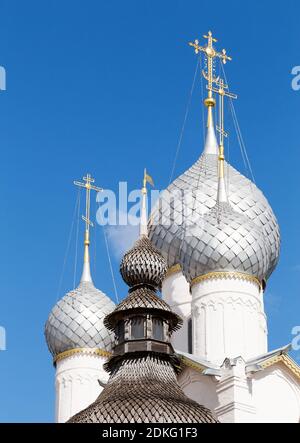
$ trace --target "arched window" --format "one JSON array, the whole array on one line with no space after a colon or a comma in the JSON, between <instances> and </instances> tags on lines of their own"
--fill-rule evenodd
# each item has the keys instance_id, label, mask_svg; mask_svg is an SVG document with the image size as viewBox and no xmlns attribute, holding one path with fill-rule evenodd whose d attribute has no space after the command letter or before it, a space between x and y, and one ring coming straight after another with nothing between
<instances>
[{"instance_id":1,"label":"arched window","mask_svg":"<svg viewBox=\"0 0 300 443\"><path fill-rule=\"evenodd\" d=\"M188 353L192 354L193 350L192 335L193 335L192 326L193 328L192 322L192 318L189 318L188 321Z\"/></svg>"},{"instance_id":2,"label":"arched window","mask_svg":"<svg viewBox=\"0 0 300 443\"><path fill-rule=\"evenodd\" d=\"M155 317L153 317L152 320L152 337L156 340L163 341L164 338L163 323L162 319Z\"/></svg>"},{"instance_id":3,"label":"arched window","mask_svg":"<svg viewBox=\"0 0 300 443\"><path fill-rule=\"evenodd\" d=\"M140 339L145 337L144 327L145 323L145 321L144 317L140 316L136 316L138 317L133 317L131 321L131 339Z\"/></svg>"}]
</instances>

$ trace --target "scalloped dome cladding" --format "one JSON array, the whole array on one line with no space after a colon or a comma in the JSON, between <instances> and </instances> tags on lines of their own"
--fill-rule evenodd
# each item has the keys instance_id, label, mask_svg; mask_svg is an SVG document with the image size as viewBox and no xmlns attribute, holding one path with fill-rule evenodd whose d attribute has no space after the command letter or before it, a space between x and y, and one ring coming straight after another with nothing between
<instances>
[{"instance_id":1,"label":"scalloped dome cladding","mask_svg":"<svg viewBox=\"0 0 300 443\"><path fill-rule=\"evenodd\" d=\"M170 204L166 198L167 194L163 194L152 212L149 223L149 237L154 246L158 248L167 260L169 267L179 262L180 251L182 239L182 213L187 217L191 214L200 218L216 205L218 181L218 156L211 154L202 154L198 161L188 170L175 180L167 189L170 193L179 193L181 197ZM228 198L233 210L248 217L261 229L269 252L268 264L265 275L266 280L275 268L278 261L280 249L280 237L278 223L268 202L260 190L249 180L227 163L225 163L225 175L228 183L227 188ZM168 216L171 208L171 217ZM168 224L164 220L169 220ZM183 195L186 190L187 194Z\"/></svg>"},{"instance_id":2,"label":"scalloped dome cladding","mask_svg":"<svg viewBox=\"0 0 300 443\"><path fill-rule=\"evenodd\" d=\"M132 287L141 284L149 284L159 288L167 271L167 265L165 260L159 251L154 247L146 236L142 236L139 240L137 240L132 249L125 254L120 265L120 272L125 282Z\"/></svg>"},{"instance_id":3,"label":"scalloped dome cladding","mask_svg":"<svg viewBox=\"0 0 300 443\"><path fill-rule=\"evenodd\" d=\"M114 341L114 335L106 329L103 323L104 317L111 312L115 308L115 304L102 292L94 287L93 283L89 282L81 282L79 286L74 290L66 294L53 308L46 323L45 330L46 340L50 351L54 357L65 351L77 348L99 348L104 350L111 351Z\"/></svg>"},{"instance_id":4,"label":"scalloped dome cladding","mask_svg":"<svg viewBox=\"0 0 300 443\"><path fill-rule=\"evenodd\" d=\"M190 423L215 423L219 422L210 410L186 396L178 384L174 368L163 356L151 355L128 356L117 363L107 384L95 402L88 407L71 418L69 423Z\"/></svg>"},{"instance_id":5,"label":"scalloped dome cladding","mask_svg":"<svg viewBox=\"0 0 300 443\"><path fill-rule=\"evenodd\" d=\"M263 279L269 266L270 251L268 246L259 227L247 217L234 211L228 203L218 203L214 208L204 215L199 226L187 230L182 243L180 258L180 263L184 274L189 282L199 276L204 275L210 272L221 271L238 272L254 276L261 280Z\"/></svg>"}]
</instances>

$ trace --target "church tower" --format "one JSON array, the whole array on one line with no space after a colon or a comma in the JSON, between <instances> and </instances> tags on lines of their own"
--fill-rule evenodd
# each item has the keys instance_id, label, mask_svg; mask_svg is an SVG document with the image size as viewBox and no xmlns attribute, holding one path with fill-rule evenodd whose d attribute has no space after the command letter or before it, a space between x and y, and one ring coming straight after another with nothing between
<instances>
[{"instance_id":1,"label":"church tower","mask_svg":"<svg viewBox=\"0 0 300 443\"><path fill-rule=\"evenodd\" d=\"M265 353L267 349L267 325L264 311L263 292L267 280L275 268L278 261L280 245L279 227L270 206L260 190L250 181L225 161L224 154L224 97L235 98L221 78L215 75L214 65L216 60L225 63L231 59L224 50L218 52L214 46L216 40L210 31L205 37L208 43L201 47L198 40L190 44L197 54L205 54L206 68L202 73L207 83L208 96L203 102L207 109L207 127L204 151L196 163L173 182L162 195L151 215L149 226L149 238L167 259L169 270L162 286L163 297L184 320L184 327L175 336L174 345L176 350L193 354L197 357L221 365L225 358L241 356L246 359ZM216 137L213 111L216 105L215 94L219 94L219 120L217 128L220 134L219 144Z\"/></svg>"},{"instance_id":2,"label":"church tower","mask_svg":"<svg viewBox=\"0 0 300 443\"><path fill-rule=\"evenodd\" d=\"M174 351L170 341L171 334L181 325L181 320L160 297L157 293L167 269L166 262L157 249L153 246L148 238L147 231L145 206L146 196L146 176L142 192L142 203L140 237L131 249L124 255L120 267L121 275L130 288L127 297L116 307L114 311L105 317L104 323L110 331L115 333L116 340L112 356L106 364L106 368L110 375L108 382L95 402L87 408L71 418L70 422L89 423L213 423L217 421L210 410L200 405L186 396L178 384L176 375L180 366L180 362Z\"/></svg>"},{"instance_id":3,"label":"church tower","mask_svg":"<svg viewBox=\"0 0 300 443\"><path fill-rule=\"evenodd\" d=\"M93 185L94 180L88 173L83 182L74 182L74 184L84 188L86 192L86 215L82 217L85 223L84 254L82 277L77 288L69 292L53 307L45 326L45 335L48 347L53 357L53 362L56 369L55 381L56 399L56 422L65 422L73 415L87 406L97 398L108 378L103 366L110 354L113 342L113 335L105 327L103 323L104 317L113 310L115 306L111 299L95 287L91 276L89 251L90 241L90 227L94 225L90 220L90 190L100 191L101 189Z\"/></svg>"}]
</instances>

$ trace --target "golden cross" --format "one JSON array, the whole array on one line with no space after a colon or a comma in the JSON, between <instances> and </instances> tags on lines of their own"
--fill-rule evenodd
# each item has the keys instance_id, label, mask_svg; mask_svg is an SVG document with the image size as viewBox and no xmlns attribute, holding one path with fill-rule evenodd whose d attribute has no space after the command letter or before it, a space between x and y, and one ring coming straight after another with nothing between
<instances>
[{"instance_id":1,"label":"golden cross","mask_svg":"<svg viewBox=\"0 0 300 443\"><path fill-rule=\"evenodd\" d=\"M225 49L220 52L216 51L214 47L213 48L213 43L217 42L217 39L214 38L210 30L207 35L202 36L209 41L206 46L200 46L197 39L193 42L188 43L190 46L194 47L196 55L197 54L202 51L205 55L207 60L207 73L203 69L202 73L204 77L208 83L207 87L208 91L208 97L205 101L206 106L215 106L215 101L212 96L212 87L213 83L217 83L219 77L214 77L213 68L213 63L215 58L220 58L224 64L229 60L231 62L232 58L228 56Z\"/></svg>"},{"instance_id":2,"label":"golden cross","mask_svg":"<svg viewBox=\"0 0 300 443\"><path fill-rule=\"evenodd\" d=\"M224 129L224 97L227 97L232 99L236 99L237 95L230 92L229 93L228 87L229 86L224 83L223 79L219 79L216 83L218 87L219 88L216 88L212 87L211 90L216 93L219 94L219 126L217 126L217 131L219 132L220 136L220 142L219 140L220 148L224 146L224 138L228 135Z\"/></svg>"},{"instance_id":3,"label":"golden cross","mask_svg":"<svg viewBox=\"0 0 300 443\"><path fill-rule=\"evenodd\" d=\"M104 189L94 186L92 183L96 182L95 181L91 176L90 174L87 174L87 176L83 178L84 183L77 181L73 181L76 186L82 187L86 189L86 212L84 217L82 214L82 218L85 222L86 226L86 231L85 242L89 242L89 229L91 225L93 228L93 224L90 219L90 190L94 190L98 192L103 190Z\"/></svg>"},{"instance_id":4,"label":"golden cross","mask_svg":"<svg viewBox=\"0 0 300 443\"><path fill-rule=\"evenodd\" d=\"M228 136L227 132L224 129L224 96L228 97L232 99L236 99L238 95L228 92L228 85L224 84L223 79L219 79L216 83L217 83L218 88L211 87L211 91L219 94L219 126L216 127L220 135L219 138L219 178L224 178L224 162L225 158L224 153L224 137Z\"/></svg>"}]
</instances>

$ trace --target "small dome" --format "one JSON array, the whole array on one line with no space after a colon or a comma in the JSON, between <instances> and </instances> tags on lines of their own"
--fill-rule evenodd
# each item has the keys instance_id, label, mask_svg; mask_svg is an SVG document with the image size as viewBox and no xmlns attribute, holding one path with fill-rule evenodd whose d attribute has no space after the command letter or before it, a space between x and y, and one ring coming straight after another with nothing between
<instances>
[{"instance_id":1,"label":"small dome","mask_svg":"<svg viewBox=\"0 0 300 443\"><path fill-rule=\"evenodd\" d=\"M151 243L147 236L143 235L137 240L132 249L129 250L124 256L120 265L120 270L122 277L127 284L131 287L141 284L148 284L159 288L167 271L167 264L159 251Z\"/></svg>"},{"instance_id":2,"label":"small dome","mask_svg":"<svg viewBox=\"0 0 300 443\"><path fill-rule=\"evenodd\" d=\"M66 294L53 308L46 323L45 330L45 334L48 347L54 358L59 354L68 350L79 348L99 348L107 351L111 351L114 341L113 334L106 329L103 323L104 317L108 314L115 308L115 304L102 292L94 287L93 282L82 281L76 289Z\"/></svg>"},{"instance_id":3,"label":"small dome","mask_svg":"<svg viewBox=\"0 0 300 443\"><path fill-rule=\"evenodd\" d=\"M233 271L242 273L253 276L262 282L269 266L270 246L266 241L262 231L257 225L246 216L233 210L230 204L225 202L219 202L193 226L187 227L186 232L182 235L183 239L181 247L180 258L180 263L184 274L188 281L190 282L197 277L215 271Z\"/></svg>"},{"instance_id":4,"label":"small dome","mask_svg":"<svg viewBox=\"0 0 300 443\"><path fill-rule=\"evenodd\" d=\"M185 221L193 214L201 217L215 206L218 183L218 155L203 153L196 163L173 182L161 196L151 214L149 225L149 237L154 246L158 248L167 260L169 267L178 264L182 239L182 232ZM243 215L252 221L263 234L268 245L269 259L265 279L269 277L277 264L280 250L280 237L278 224L271 207L261 191L248 179L242 175L229 164L225 162L225 172L228 179L227 191L229 202L236 213Z\"/></svg>"}]
</instances>

